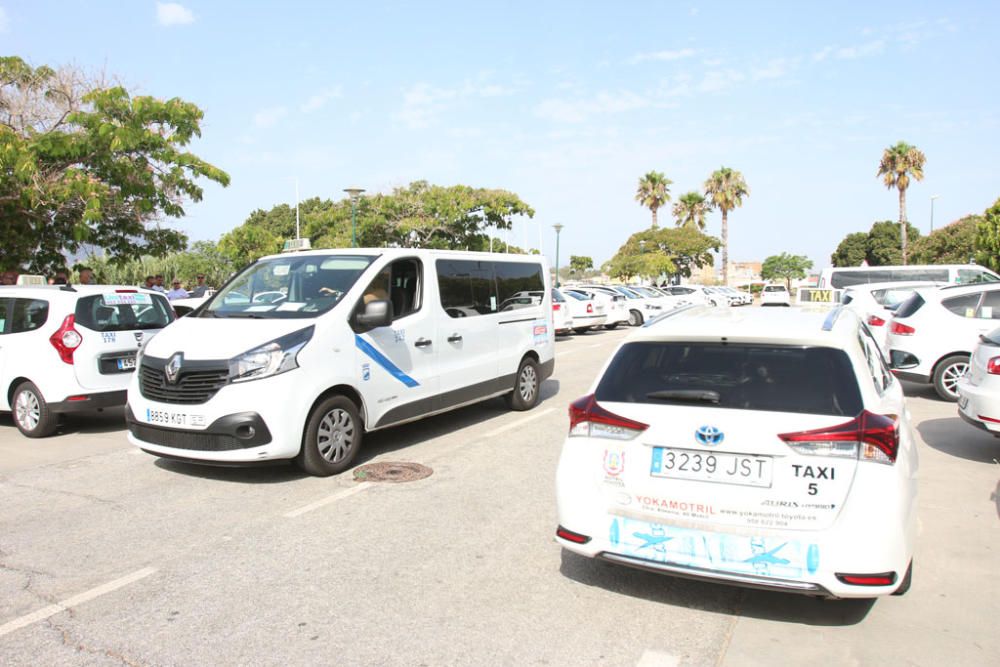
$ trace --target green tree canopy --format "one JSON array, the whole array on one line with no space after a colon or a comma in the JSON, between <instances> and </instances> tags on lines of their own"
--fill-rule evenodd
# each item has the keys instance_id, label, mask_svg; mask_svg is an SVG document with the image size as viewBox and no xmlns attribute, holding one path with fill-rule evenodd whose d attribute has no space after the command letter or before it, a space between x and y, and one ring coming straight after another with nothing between
<instances>
[{"instance_id":1,"label":"green tree canopy","mask_svg":"<svg viewBox=\"0 0 1000 667\"><path fill-rule=\"evenodd\" d=\"M834 267L846 267L859 266L863 262L867 261L867 249L868 233L864 232L856 232L847 235L840 243L835 251L831 256L831 262Z\"/></svg>"},{"instance_id":2,"label":"green tree canopy","mask_svg":"<svg viewBox=\"0 0 1000 667\"><path fill-rule=\"evenodd\" d=\"M995 271L1000 271L1000 198L993 205L984 212L983 219L977 226L976 245L976 262Z\"/></svg>"},{"instance_id":3,"label":"green tree canopy","mask_svg":"<svg viewBox=\"0 0 1000 667\"><path fill-rule=\"evenodd\" d=\"M908 226L906 214L906 191L909 186L911 178L919 181L923 179L923 167L926 161L924 154L917 148L902 141L885 149L881 159L877 175L882 177L883 182L887 188L897 188L899 195L899 223L901 231L900 247L901 251L901 264L906 264L908 257Z\"/></svg>"},{"instance_id":4,"label":"green tree canopy","mask_svg":"<svg viewBox=\"0 0 1000 667\"><path fill-rule=\"evenodd\" d=\"M570 258L570 267L579 272L590 270L594 267L592 257L571 255Z\"/></svg>"},{"instance_id":5,"label":"green tree canopy","mask_svg":"<svg viewBox=\"0 0 1000 667\"><path fill-rule=\"evenodd\" d=\"M651 229L658 229L658 209L670 200L669 187L673 182L665 176L662 172L650 171L639 179L635 200L645 207L650 209L652 217Z\"/></svg>"},{"instance_id":6,"label":"green tree canopy","mask_svg":"<svg viewBox=\"0 0 1000 667\"><path fill-rule=\"evenodd\" d=\"M927 236L918 238L910 247L910 261L915 264L964 264L976 255L976 238L978 225L985 219L981 215L968 215L946 226L937 229Z\"/></svg>"},{"instance_id":7,"label":"green tree canopy","mask_svg":"<svg viewBox=\"0 0 1000 667\"><path fill-rule=\"evenodd\" d=\"M799 255L793 255L783 252L781 254L767 257L762 264L761 273L762 278L768 281L783 280L790 292L791 288L791 280L805 278L808 270L812 268L813 264L807 257Z\"/></svg>"},{"instance_id":8,"label":"green tree canopy","mask_svg":"<svg viewBox=\"0 0 1000 667\"><path fill-rule=\"evenodd\" d=\"M655 279L662 275L679 275L689 278L693 268L698 268L714 262L713 252L718 250L720 243L718 239L691 228L681 227L641 231L632 235L609 262L603 267L611 276L627 281L637 276Z\"/></svg>"},{"instance_id":9,"label":"green tree canopy","mask_svg":"<svg viewBox=\"0 0 1000 667\"><path fill-rule=\"evenodd\" d=\"M0 243L7 264L43 274L63 266L65 253L77 253L84 244L104 250L111 259L132 259L144 254L160 255L185 248L186 238L181 232L158 226L163 216L182 217L184 200L200 201L204 193L196 179L203 178L228 186L229 175L183 148L201 134L202 110L178 98L162 100L147 96L132 97L123 87L103 87L70 68L32 67L17 57L0 57L0 198Z\"/></svg>"}]
</instances>

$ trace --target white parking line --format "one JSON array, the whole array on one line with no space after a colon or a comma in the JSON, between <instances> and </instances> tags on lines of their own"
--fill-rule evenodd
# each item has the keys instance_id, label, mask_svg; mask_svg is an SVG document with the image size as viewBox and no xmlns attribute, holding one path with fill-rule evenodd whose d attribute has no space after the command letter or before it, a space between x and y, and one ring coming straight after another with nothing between
<instances>
[{"instance_id":1,"label":"white parking line","mask_svg":"<svg viewBox=\"0 0 1000 667\"><path fill-rule=\"evenodd\" d=\"M147 567L115 580L84 592L60 602L45 607L37 611L15 619L0 626L0 637L69 609L133 583L156 572L156 568Z\"/></svg>"},{"instance_id":2,"label":"white parking line","mask_svg":"<svg viewBox=\"0 0 1000 667\"><path fill-rule=\"evenodd\" d=\"M486 438L490 438L500 434L519 427L529 422L542 417L555 411L555 408L548 408L548 409L537 411L528 416L514 422L507 424L485 434L481 437Z\"/></svg>"},{"instance_id":3,"label":"white parking line","mask_svg":"<svg viewBox=\"0 0 1000 667\"><path fill-rule=\"evenodd\" d=\"M355 494L371 486L372 482L360 482L356 486L342 490L327 497L283 514L288 518L294 518L313 510L320 508L337 501Z\"/></svg>"},{"instance_id":4,"label":"white parking line","mask_svg":"<svg viewBox=\"0 0 1000 667\"><path fill-rule=\"evenodd\" d=\"M574 353L581 350L589 349L599 347L602 345L600 344L593 344L591 345L583 346L557 353L555 356L558 357L563 356Z\"/></svg>"},{"instance_id":5,"label":"white parking line","mask_svg":"<svg viewBox=\"0 0 1000 667\"><path fill-rule=\"evenodd\" d=\"M678 657L664 652L651 650L645 650L637 663L636 667L676 667L681 663Z\"/></svg>"}]
</instances>

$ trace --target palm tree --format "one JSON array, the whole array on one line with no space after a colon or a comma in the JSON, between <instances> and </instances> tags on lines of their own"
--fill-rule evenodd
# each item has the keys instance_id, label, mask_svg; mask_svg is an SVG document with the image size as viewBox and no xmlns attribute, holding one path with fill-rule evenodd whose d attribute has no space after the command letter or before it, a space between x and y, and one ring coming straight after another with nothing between
<instances>
[{"instance_id":1,"label":"palm tree","mask_svg":"<svg viewBox=\"0 0 1000 667\"><path fill-rule=\"evenodd\" d=\"M660 172L650 171L640 179L635 198L637 202L651 210L652 216L652 230L657 228L657 209L670 200L669 187L673 182Z\"/></svg>"},{"instance_id":2,"label":"palm tree","mask_svg":"<svg viewBox=\"0 0 1000 667\"><path fill-rule=\"evenodd\" d=\"M727 167L719 167L704 184L705 193L714 207L718 208L722 212L723 276L723 284L728 286L728 212L736 207L741 206L743 197L749 195L749 189L741 173Z\"/></svg>"},{"instance_id":3,"label":"palm tree","mask_svg":"<svg viewBox=\"0 0 1000 667\"><path fill-rule=\"evenodd\" d=\"M679 227L693 228L699 230L704 230L706 225L705 217L712 209L711 203L701 194L695 191L690 191L680 196L674 205L672 211Z\"/></svg>"},{"instance_id":4,"label":"palm tree","mask_svg":"<svg viewBox=\"0 0 1000 667\"><path fill-rule=\"evenodd\" d=\"M911 177L919 181L923 179L923 167L926 159L923 153L917 148L900 140L897 144L884 150L877 175L882 177L887 188L896 188L899 193L899 220L901 235L902 263L907 265L907 222L905 200L905 194L910 182Z\"/></svg>"}]
</instances>

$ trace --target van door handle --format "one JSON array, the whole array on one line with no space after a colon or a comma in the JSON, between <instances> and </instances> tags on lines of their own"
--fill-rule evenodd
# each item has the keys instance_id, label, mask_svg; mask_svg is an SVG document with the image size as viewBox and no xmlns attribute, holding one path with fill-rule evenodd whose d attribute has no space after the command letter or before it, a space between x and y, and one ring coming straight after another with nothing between
<instances>
[{"instance_id":1,"label":"van door handle","mask_svg":"<svg viewBox=\"0 0 1000 667\"><path fill-rule=\"evenodd\" d=\"M457 334L453 334L446 339L450 343L454 343L461 342L463 339L461 335Z\"/></svg>"},{"instance_id":2,"label":"van door handle","mask_svg":"<svg viewBox=\"0 0 1000 667\"><path fill-rule=\"evenodd\" d=\"M415 341L414 345L421 348L429 346L433 343L430 339L420 338Z\"/></svg>"}]
</instances>

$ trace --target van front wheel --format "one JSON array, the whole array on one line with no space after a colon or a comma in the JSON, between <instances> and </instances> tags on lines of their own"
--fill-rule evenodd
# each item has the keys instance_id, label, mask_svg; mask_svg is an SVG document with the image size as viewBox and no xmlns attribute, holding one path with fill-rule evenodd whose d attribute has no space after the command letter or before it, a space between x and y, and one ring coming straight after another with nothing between
<instances>
[{"instance_id":1,"label":"van front wheel","mask_svg":"<svg viewBox=\"0 0 1000 667\"><path fill-rule=\"evenodd\" d=\"M537 364L533 358L527 356L521 363L517 372L513 391L505 396L505 400L509 408L516 411L525 411L531 409L537 404L539 397L540 376Z\"/></svg>"},{"instance_id":2,"label":"van front wheel","mask_svg":"<svg viewBox=\"0 0 1000 667\"><path fill-rule=\"evenodd\" d=\"M342 472L350 467L361 448L363 431L357 407L352 401L343 396L335 395L325 399L316 406L309 418L301 451L296 458L296 464L305 472L314 476L329 476Z\"/></svg>"}]
</instances>

